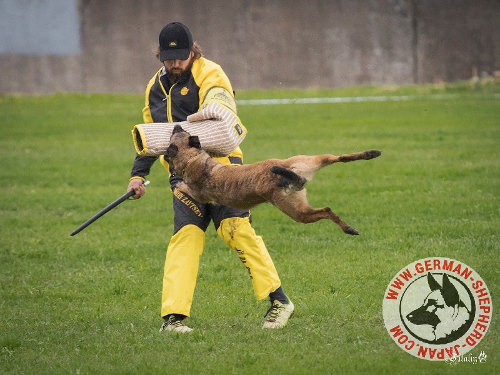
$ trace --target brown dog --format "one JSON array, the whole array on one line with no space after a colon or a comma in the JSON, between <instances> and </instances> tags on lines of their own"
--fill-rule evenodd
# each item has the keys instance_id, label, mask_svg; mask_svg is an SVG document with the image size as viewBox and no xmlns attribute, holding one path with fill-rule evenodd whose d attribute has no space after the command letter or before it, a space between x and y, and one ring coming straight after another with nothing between
<instances>
[{"instance_id":1,"label":"brown dog","mask_svg":"<svg viewBox=\"0 0 500 375\"><path fill-rule=\"evenodd\" d=\"M169 146L166 152L170 164L175 174L183 178L183 182L178 183L176 188L202 203L209 203L228 206L241 209L249 209L263 202L269 202L296 221L303 223L311 223L323 219L329 219L336 223L347 234L358 235L357 230L344 222L328 207L314 210L308 203L304 186L307 181L311 180L315 172L328 165L338 162L348 162L358 160L367 160L380 156L381 152L377 150L372 150L338 156L329 154L312 156L298 155L285 160L271 159L247 165L223 165L213 160L208 153L202 150L198 137L192 136L183 130L181 126L176 125L173 130Z\"/></svg>"}]
</instances>

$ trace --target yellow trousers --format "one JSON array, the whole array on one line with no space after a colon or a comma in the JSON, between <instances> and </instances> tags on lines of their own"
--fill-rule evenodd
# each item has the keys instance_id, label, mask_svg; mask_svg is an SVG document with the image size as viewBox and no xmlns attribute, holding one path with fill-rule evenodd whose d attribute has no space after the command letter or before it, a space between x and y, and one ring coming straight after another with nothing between
<instances>
[{"instance_id":1,"label":"yellow trousers","mask_svg":"<svg viewBox=\"0 0 500 375\"><path fill-rule=\"evenodd\" d=\"M161 313L162 317L173 313L189 316L194 294L200 259L205 243L205 232L196 225L189 224L177 231L171 239L168 246L164 270ZM228 246L237 252L242 263L249 272L256 298L261 300L280 287L281 283L271 258L261 237L256 234L247 217L233 217L222 220L217 230L218 235L226 242Z\"/></svg>"}]
</instances>

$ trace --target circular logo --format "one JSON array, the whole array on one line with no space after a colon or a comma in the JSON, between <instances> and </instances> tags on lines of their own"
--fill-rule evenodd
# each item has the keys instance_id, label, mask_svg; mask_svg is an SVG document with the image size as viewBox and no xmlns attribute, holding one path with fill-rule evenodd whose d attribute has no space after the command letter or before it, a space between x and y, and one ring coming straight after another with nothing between
<instances>
[{"instance_id":1,"label":"circular logo","mask_svg":"<svg viewBox=\"0 0 500 375\"><path fill-rule=\"evenodd\" d=\"M491 296L485 282L472 268L457 260L439 257L433 257L415 261L398 272L389 284L384 295L383 310L384 322L389 334L400 348L419 358L436 361L453 359L463 355L476 346L485 335L491 322L492 312Z\"/></svg>"}]
</instances>

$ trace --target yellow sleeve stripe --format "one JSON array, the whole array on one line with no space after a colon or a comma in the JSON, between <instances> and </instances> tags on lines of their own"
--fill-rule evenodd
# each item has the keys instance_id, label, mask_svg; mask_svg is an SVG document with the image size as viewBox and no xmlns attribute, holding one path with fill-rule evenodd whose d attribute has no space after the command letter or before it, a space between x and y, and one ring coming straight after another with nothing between
<instances>
[{"instance_id":1,"label":"yellow sleeve stripe","mask_svg":"<svg viewBox=\"0 0 500 375\"><path fill-rule=\"evenodd\" d=\"M144 183L146 180L146 179L140 176L134 176L130 178L129 181L130 181L134 179L141 179Z\"/></svg>"}]
</instances>

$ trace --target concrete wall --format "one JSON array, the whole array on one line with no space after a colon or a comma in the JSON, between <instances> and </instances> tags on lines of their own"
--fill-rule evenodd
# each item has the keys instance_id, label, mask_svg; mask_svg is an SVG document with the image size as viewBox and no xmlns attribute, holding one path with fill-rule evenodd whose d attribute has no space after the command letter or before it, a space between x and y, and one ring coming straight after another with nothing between
<instances>
[{"instance_id":1,"label":"concrete wall","mask_svg":"<svg viewBox=\"0 0 500 375\"><path fill-rule=\"evenodd\" d=\"M159 66L152 51L156 48L158 33L166 23L176 20L187 24L207 57L222 65L236 89L284 87L331 87L376 84L402 84L469 79L474 72L488 74L500 70L500 29L497 24L500 17L500 0L236 0L216 1L194 0L76 0L79 8L80 52L75 54L53 55L0 54L1 79L0 93L105 92L142 93L146 83Z\"/></svg>"}]
</instances>

